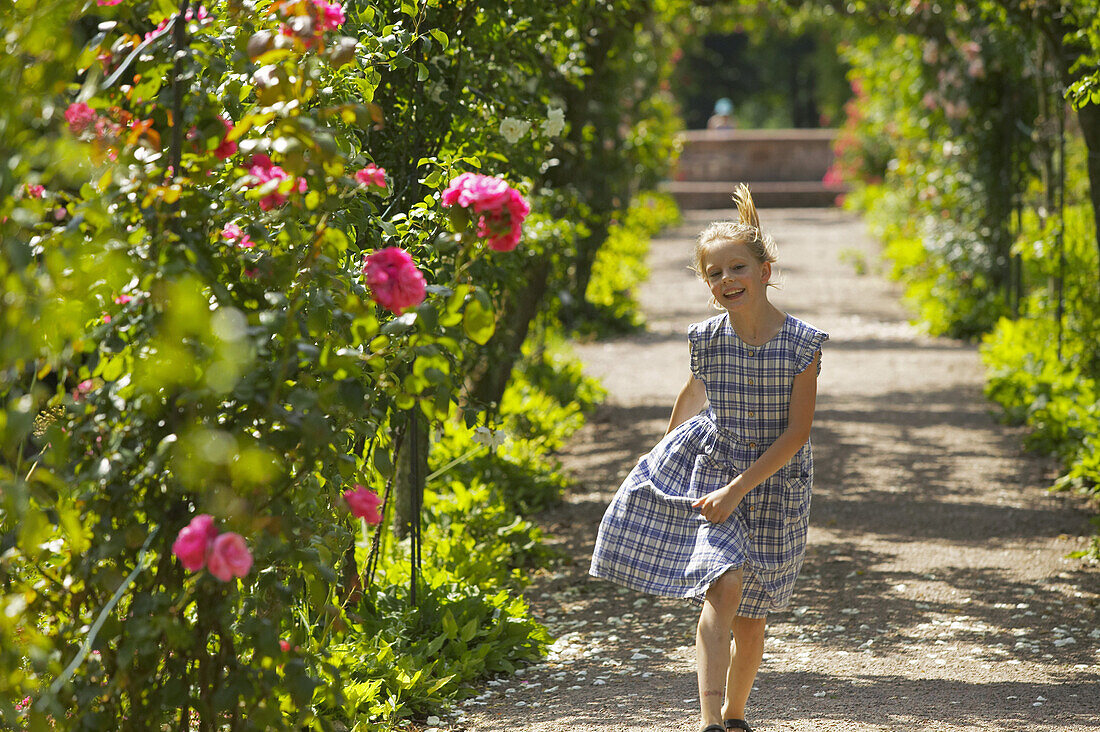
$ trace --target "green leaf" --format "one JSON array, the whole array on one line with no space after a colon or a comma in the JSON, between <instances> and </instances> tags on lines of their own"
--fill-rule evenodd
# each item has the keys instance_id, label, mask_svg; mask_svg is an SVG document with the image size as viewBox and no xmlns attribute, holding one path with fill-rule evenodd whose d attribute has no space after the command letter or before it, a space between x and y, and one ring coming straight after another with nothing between
<instances>
[{"instance_id":1,"label":"green leaf","mask_svg":"<svg viewBox=\"0 0 1100 732\"><path fill-rule=\"evenodd\" d=\"M96 370L96 374L106 381L111 382L118 380L126 369L126 360L122 354L117 356L105 358L99 362Z\"/></svg>"},{"instance_id":2,"label":"green leaf","mask_svg":"<svg viewBox=\"0 0 1100 732\"><path fill-rule=\"evenodd\" d=\"M441 30L433 27L429 32L431 35L441 46L445 50L449 44L449 39L446 33Z\"/></svg>"},{"instance_id":3,"label":"green leaf","mask_svg":"<svg viewBox=\"0 0 1100 732\"><path fill-rule=\"evenodd\" d=\"M446 609L441 619L441 624L446 636L453 639L457 638L459 628L453 614L450 609Z\"/></svg>"},{"instance_id":4,"label":"green leaf","mask_svg":"<svg viewBox=\"0 0 1100 732\"><path fill-rule=\"evenodd\" d=\"M470 339L480 345L484 345L492 336L495 330L495 318L488 298L481 289L476 292L476 296L467 302L463 316L463 330Z\"/></svg>"}]
</instances>

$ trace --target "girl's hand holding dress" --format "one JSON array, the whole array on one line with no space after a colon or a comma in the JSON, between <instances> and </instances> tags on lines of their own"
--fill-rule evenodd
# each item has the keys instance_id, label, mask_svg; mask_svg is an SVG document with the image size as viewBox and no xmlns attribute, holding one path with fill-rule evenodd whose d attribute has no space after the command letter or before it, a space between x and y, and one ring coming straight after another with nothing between
<instances>
[{"instance_id":1,"label":"girl's hand holding dress","mask_svg":"<svg viewBox=\"0 0 1100 732\"><path fill-rule=\"evenodd\" d=\"M699 508L702 515L709 521L716 524L726 521L740 502L741 497L734 490L732 485L726 485L700 498L693 502L693 507Z\"/></svg>"}]
</instances>

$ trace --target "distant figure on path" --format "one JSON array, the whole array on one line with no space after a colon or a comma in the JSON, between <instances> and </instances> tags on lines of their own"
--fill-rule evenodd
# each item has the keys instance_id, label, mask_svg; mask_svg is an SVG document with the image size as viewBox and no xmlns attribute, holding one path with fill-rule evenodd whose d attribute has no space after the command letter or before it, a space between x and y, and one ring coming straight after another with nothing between
<instances>
[{"instance_id":1,"label":"distant figure on path","mask_svg":"<svg viewBox=\"0 0 1100 732\"><path fill-rule=\"evenodd\" d=\"M821 347L829 335L775 308L766 296L776 256L774 240L763 232L748 188L741 184L734 196L740 221L712 223L700 236L695 249L695 267L722 313L688 328L691 374L675 401L666 435L630 472L606 510L597 536L590 573L648 594L691 599L702 605L696 637L697 670L703 732L752 731L745 721L745 706L762 658L767 613L786 608L804 559L813 473L810 433L815 407Z\"/></svg>"},{"instance_id":2,"label":"distant figure on path","mask_svg":"<svg viewBox=\"0 0 1100 732\"><path fill-rule=\"evenodd\" d=\"M707 129L731 129L736 127L732 117L733 107L732 102L727 98L722 97L716 101L712 116L708 120L707 125Z\"/></svg>"}]
</instances>

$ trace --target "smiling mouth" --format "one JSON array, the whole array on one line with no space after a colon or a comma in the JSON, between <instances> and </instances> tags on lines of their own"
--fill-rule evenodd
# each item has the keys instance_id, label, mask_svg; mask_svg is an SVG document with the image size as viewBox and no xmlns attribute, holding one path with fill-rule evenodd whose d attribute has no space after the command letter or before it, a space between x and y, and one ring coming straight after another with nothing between
<instances>
[{"instance_id":1,"label":"smiling mouth","mask_svg":"<svg viewBox=\"0 0 1100 732\"><path fill-rule=\"evenodd\" d=\"M732 299L745 292L745 288L742 288L733 290L722 292L723 297Z\"/></svg>"}]
</instances>

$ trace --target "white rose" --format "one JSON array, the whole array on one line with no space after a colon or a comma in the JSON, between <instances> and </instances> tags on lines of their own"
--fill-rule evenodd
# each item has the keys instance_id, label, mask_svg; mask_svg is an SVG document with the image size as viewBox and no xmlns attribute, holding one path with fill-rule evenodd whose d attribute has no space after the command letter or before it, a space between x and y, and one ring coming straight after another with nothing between
<instances>
[{"instance_id":1,"label":"white rose","mask_svg":"<svg viewBox=\"0 0 1100 732\"><path fill-rule=\"evenodd\" d=\"M509 117L506 117L501 123L499 132L509 144L515 144L527 133L531 126L530 122Z\"/></svg>"},{"instance_id":2,"label":"white rose","mask_svg":"<svg viewBox=\"0 0 1100 732\"><path fill-rule=\"evenodd\" d=\"M547 118L543 125L544 130L547 135L551 137L557 137L564 130L565 122L564 111L559 108L551 108L548 108Z\"/></svg>"}]
</instances>

